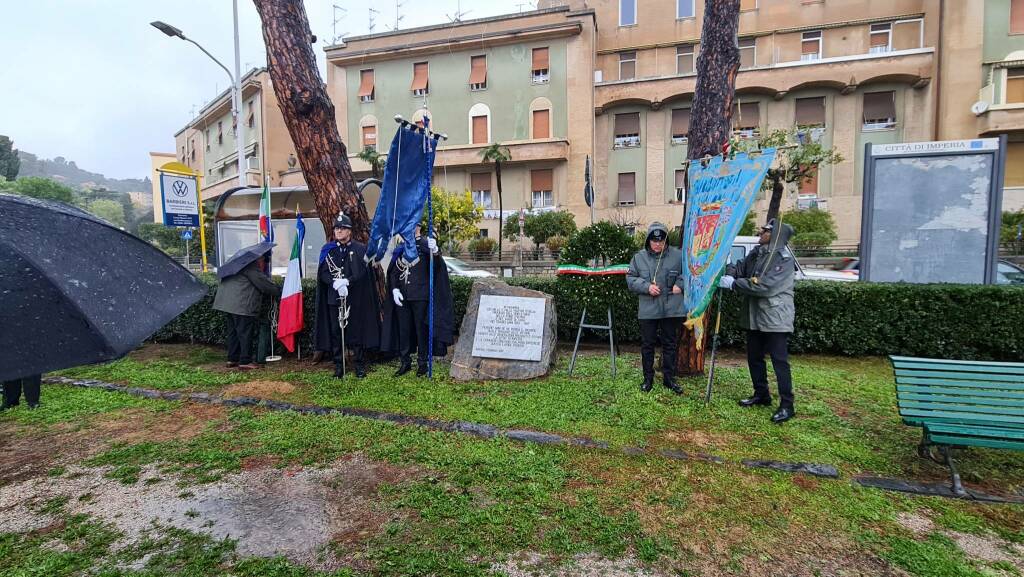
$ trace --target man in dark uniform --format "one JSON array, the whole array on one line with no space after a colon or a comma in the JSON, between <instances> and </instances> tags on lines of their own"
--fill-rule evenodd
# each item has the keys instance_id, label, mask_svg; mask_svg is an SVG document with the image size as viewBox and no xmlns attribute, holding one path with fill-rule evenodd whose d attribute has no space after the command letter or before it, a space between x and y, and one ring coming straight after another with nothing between
<instances>
[{"instance_id":1,"label":"man in dark uniform","mask_svg":"<svg viewBox=\"0 0 1024 577\"><path fill-rule=\"evenodd\" d=\"M41 375L38 374L26 377L3 382L3 399L0 405L0 410L4 410L19 405L21 396L23 390L27 404L30 409L34 409L39 406L41 382Z\"/></svg>"},{"instance_id":2,"label":"man in dark uniform","mask_svg":"<svg viewBox=\"0 0 1024 577\"><path fill-rule=\"evenodd\" d=\"M407 268L400 266L398 257L393 257L388 270L388 285L391 301L384 304L385 325L383 341L388 343L387 348L400 356L401 364L395 376L402 376L411 370L411 353L414 348L417 353L417 376L427 375L428 367L429 324L430 262L434 262L434 356L444 356L453 340L454 328L452 297L447 268L439 252L436 240L432 237L422 235L422 225L415 225L415 239L419 260ZM396 247L394 254L400 252Z\"/></svg>"},{"instance_id":3,"label":"man in dark uniform","mask_svg":"<svg viewBox=\"0 0 1024 577\"><path fill-rule=\"evenodd\" d=\"M790 366L788 361L787 338L793 331L795 312L793 292L796 261L786 245L795 231L787 224L778 225L773 218L761 231L758 247L752 251L743 260L728 266L720 281L720 288L737 291L745 301L741 308L740 326L748 331L747 346L748 365L754 390L753 396L739 401L739 405L745 407L772 404L764 355L770 355L778 383L780 406L770 419L776 423L782 423L795 416L794 401Z\"/></svg>"},{"instance_id":4,"label":"man in dark uniform","mask_svg":"<svg viewBox=\"0 0 1024 577\"><path fill-rule=\"evenodd\" d=\"M380 313L373 271L365 262L366 246L352 239L352 221L347 215L341 214L335 222L333 229L333 239L322 247L319 266L316 302L315 340L318 350L332 351L335 365L335 377L344 378L342 331L339 319L340 306L344 301L347 311L344 333L344 347L353 351L357 378L366 377L366 350L379 347L380 323Z\"/></svg>"}]
</instances>

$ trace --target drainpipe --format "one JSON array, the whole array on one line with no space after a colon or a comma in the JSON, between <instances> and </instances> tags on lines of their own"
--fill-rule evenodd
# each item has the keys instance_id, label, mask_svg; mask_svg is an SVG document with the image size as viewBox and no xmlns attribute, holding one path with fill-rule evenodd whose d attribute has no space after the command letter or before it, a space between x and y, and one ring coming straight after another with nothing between
<instances>
[{"instance_id":1,"label":"drainpipe","mask_svg":"<svg viewBox=\"0 0 1024 577\"><path fill-rule=\"evenodd\" d=\"M945 0L939 0L938 38L936 45L936 50L937 60L935 78L935 100L933 126L933 140L939 140L939 124L941 117L942 68L944 48L943 41L944 33L944 16Z\"/></svg>"}]
</instances>

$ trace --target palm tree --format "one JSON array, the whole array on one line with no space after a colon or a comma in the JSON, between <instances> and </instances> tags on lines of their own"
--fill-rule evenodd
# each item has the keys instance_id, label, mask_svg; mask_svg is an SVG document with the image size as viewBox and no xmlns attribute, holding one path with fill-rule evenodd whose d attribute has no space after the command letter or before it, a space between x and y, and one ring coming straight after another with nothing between
<instances>
[{"instance_id":1,"label":"palm tree","mask_svg":"<svg viewBox=\"0 0 1024 577\"><path fill-rule=\"evenodd\" d=\"M380 178L383 171L386 160L386 158L377 151L375 147L367 146L357 154L357 158L369 164L371 169L371 174L373 178Z\"/></svg>"},{"instance_id":2,"label":"palm tree","mask_svg":"<svg viewBox=\"0 0 1024 577\"><path fill-rule=\"evenodd\" d=\"M499 224L498 241L499 261L502 261L502 241L504 220L503 215L501 168L501 163L511 161L511 154L508 147L496 142L481 151L481 157L484 162L493 162L495 166L499 203Z\"/></svg>"}]
</instances>

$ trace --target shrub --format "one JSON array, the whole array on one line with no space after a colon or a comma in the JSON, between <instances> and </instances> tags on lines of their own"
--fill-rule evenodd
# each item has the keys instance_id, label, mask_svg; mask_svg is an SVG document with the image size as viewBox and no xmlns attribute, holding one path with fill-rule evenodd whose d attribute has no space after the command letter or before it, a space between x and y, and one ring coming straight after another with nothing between
<instances>
[{"instance_id":1,"label":"shrub","mask_svg":"<svg viewBox=\"0 0 1024 577\"><path fill-rule=\"evenodd\" d=\"M838 237L834 220L830 213L816 208L805 210L799 210L783 214L782 222L791 225L794 229L794 236L790 243L795 247L801 246L801 237L810 234L814 235L805 241L808 248L823 248L831 245Z\"/></svg>"},{"instance_id":2,"label":"shrub","mask_svg":"<svg viewBox=\"0 0 1024 577\"><path fill-rule=\"evenodd\" d=\"M470 241L467 246L469 252L473 258L481 260L489 260L497 245L496 240L486 237L479 237Z\"/></svg>"},{"instance_id":3,"label":"shrub","mask_svg":"<svg viewBox=\"0 0 1024 577\"><path fill-rule=\"evenodd\" d=\"M547 239L546 245L554 258L558 258L560 252L567 242L567 237L560 235L555 235Z\"/></svg>"},{"instance_id":4,"label":"shrub","mask_svg":"<svg viewBox=\"0 0 1024 577\"><path fill-rule=\"evenodd\" d=\"M795 235L790 243L793 248L805 250L818 250L826 248L830 246L832 240L828 234L821 232L808 232Z\"/></svg>"},{"instance_id":5,"label":"shrub","mask_svg":"<svg viewBox=\"0 0 1024 577\"><path fill-rule=\"evenodd\" d=\"M796 316L795 331L790 340L791 352L838 354L851 356L895 354L941 358L1020 361L1024 354L1024 286L920 285L897 283L852 283L817 281L799 281L795 289ZM589 305L580 296L579 277L520 277L508 279L509 283L554 295L557 308L559 337L564 340L574 339L583 307L588 305L588 320L603 322L606 308L611 306L617 342L638 342L637 298L627 291L623 277L606 277L589 286L590 298L603 297ZM177 340L224 344L223 314L211 309L216 282L212 274L202 276L211 292L156 334L153 340L164 341ZM738 327L741 300L734 292L726 292L723 301L722 344L743 346L745 334ZM473 280L465 277L451 277L456 327L461 326ZM301 340L303 350L309 352L314 321L315 282L309 279L303 281L306 328ZM569 246L563 252L563 256L571 251Z\"/></svg>"},{"instance_id":6,"label":"shrub","mask_svg":"<svg viewBox=\"0 0 1024 577\"><path fill-rule=\"evenodd\" d=\"M538 246L545 243L548 238L557 235L567 237L576 232L575 218L571 212L561 210L557 211L549 211L525 214L523 230L525 236L531 239L534 244ZM505 221L503 232L505 238L514 241L518 240L519 232L518 218L510 218Z\"/></svg>"}]
</instances>

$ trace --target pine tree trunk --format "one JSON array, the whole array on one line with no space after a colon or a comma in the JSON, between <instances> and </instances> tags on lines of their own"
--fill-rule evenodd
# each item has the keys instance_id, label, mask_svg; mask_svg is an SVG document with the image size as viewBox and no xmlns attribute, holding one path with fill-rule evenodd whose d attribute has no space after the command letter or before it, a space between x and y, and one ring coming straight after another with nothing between
<instances>
[{"instance_id":1,"label":"pine tree trunk","mask_svg":"<svg viewBox=\"0 0 1024 577\"><path fill-rule=\"evenodd\" d=\"M369 220L364 206L360 203L346 148L337 130L334 106L329 98L317 68L309 23L302 0L253 0L262 21L270 75L283 117L293 143L305 180L313 198L327 237L331 237L332 224L340 211L352 218L354 238L364 243L368 238Z\"/></svg>"},{"instance_id":2,"label":"pine tree trunk","mask_svg":"<svg viewBox=\"0 0 1024 577\"><path fill-rule=\"evenodd\" d=\"M772 169L769 174L772 185L772 193L768 210L766 221L767 222L777 218L779 214L784 190L784 183L782 177L778 169Z\"/></svg>"},{"instance_id":3,"label":"pine tree trunk","mask_svg":"<svg viewBox=\"0 0 1024 577\"><path fill-rule=\"evenodd\" d=\"M502 248L502 242L504 221L503 216L502 184L501 173L501 161L495 161L497 186L499 199L499 228L498 235L499 263L501 262L503 257Z\"/></svg>"},{"instance_id":4,"label":"pine tree trunk","mask_svg":"<svg viewBox=\"0 0 1024 577\"><path fill-rule=\"evenodd\" d=\"M701 48L697 63L697 78L688 137L688 159L692 160L721 153L731 134L731 121L735 91L735 81L739 66L739 52L737 44L738 20L740 0L718 0L706 3L701 36ZM680 375L698 375L704 372L704 347L698 349L694 331L682 327L680 333L677 360L677 370ZM705 329L711 314L705 314ZM704 333L706 345L708 333L706 329Z\"/></svg>"}]
</instances>

